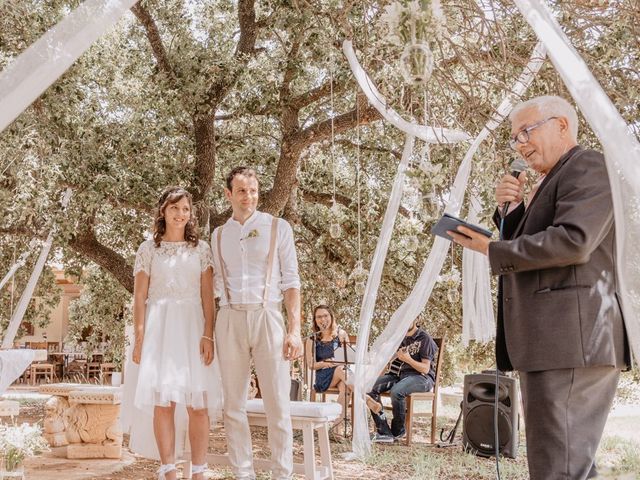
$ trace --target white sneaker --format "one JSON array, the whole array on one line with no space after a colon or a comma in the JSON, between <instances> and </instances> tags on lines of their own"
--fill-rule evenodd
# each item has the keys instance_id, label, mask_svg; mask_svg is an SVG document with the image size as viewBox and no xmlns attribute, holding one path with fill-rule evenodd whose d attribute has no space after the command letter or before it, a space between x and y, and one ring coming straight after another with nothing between
<instances>
[{"instance_id":1,"label":"white sneaker","mask_svg":"<svg viewBox=\"0 0 640 480\"><path fill-rule=\"evenodd\" d=\"M394 443L394 437L391 435L384 435L377 433L373 436L372 441L375 443L386 443L390 444Z\"/></svg>"}]
</instances>

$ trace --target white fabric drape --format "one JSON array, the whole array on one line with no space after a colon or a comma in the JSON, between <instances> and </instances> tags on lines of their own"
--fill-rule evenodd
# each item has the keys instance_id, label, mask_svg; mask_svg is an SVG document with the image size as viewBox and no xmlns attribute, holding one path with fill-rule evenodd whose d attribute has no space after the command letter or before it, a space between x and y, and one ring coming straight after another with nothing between
<instances>
[{"instance_id":1,"label":"white fabric drape","mask_svg":"<svg viewBox=\"0 0 640 480\"><path fill-rule=\"evenodd\" d=\"M120 18L138 0L86 0L24 51L0 74L0 133L58 78L99 38L115 24Z\"/></svg>"},{"instance_id":2,"label":"white fabric drape","mask_svg":"<svg viewBox=\"0 0 640 480\"><path fill-rule=\"evenodd\" d=\"M352 450L356 457L362 458L370 453L371 443L368 430L367 411L364 401L364 395L373 385L378 375L400 344L409 325L421 313L429 299L437 277L446 258L450 242L440 237L436 237L422 271L413 289L407 298L393 314L387 326L375 341L367 355L366 351L372 316L365 308L365 302L375 304L379 282L369 279L366 287L361 310L354 380L354 424ZM509 93L498 107L494 116L476 137L466 154L457 173L445 211L455 215L459 214L471 169L471 161L479 146L502 121L513 107L516 98L522 95L535 76L544 61L544 47L538 43L532 54L531 59ZM486 282L478 292L484 297L480 303L486 309L486 300L491 301L488 271L488 265L485 261L484 268L488 274L475 278ZM378 243L390 236L394 222L384 223ZM378 255L378 246L374 255L373 266L384 264L384 256ZM478 307L476 311L482 313L483 307ZM348 49L342 44L346 54Z\"/></svg>"},{"instance_id":3,"label":"white fabric drape","mask_svg":"<svg viewBox=\"0 0 640 480\"><path fill-rule=\"evenodd\" d=\"M488 257L466 248L463 250L462 269L463 273L462 280L463 313L462 332L462 344L466 347L471 339L480 342L486 342L495 337L495 320L490 283L490 267ZM479 224L479 214L482 208L479 200L476 195L470 195L469 210L467 221L474 224Z\"/></svg>"},{"instance_id":4,"label":"white fabric drape","mask_svg":"<svg viewBox=\"0 0 640 480\"><path fill-rule=\"evenodd\" d=\"M343 42L343 51L348 61L355 78L362 90L368 98L370 104L376 108L386 120L408 135L418 138L426 142L433 143L455 143L471 140L468 133L457 130L427 126L408 122L401 117L398 113L387 105L384 96L380 93L359 63L350 39Z\"/></svg>"},{"instance_id":5,"label":"white fabric drape","mask_svg":"<svg viewBox=\"0 0 640 480\"><path fill-rule=\"evenodd\" d=\"M406 170L411 159L415 140L413 136L407 135L405 141L403 154L398 167L387 206L381 230L376 247L362 302L356 352L355 375L355 382L359 382L359 387L355 385L354 407L356 415L361 417L365 413L364 421L355 421L353 438L354 442L364 434L368 437L368 431L366 415L362 395L364 391L363 382L366 377L367 365L369 361L366 356L372 318L383 269L393 230L393 226L398 212L402 196ZM356 428L363 430L363 424L366 431L360 431L360 435L356 435Z\"/></svg>"},{"instance_id":6,"label":"white fabric drape","mask_svg":"<svg viewBox=\"0 0 640 480\"><path fill-rule=\"evenodd\" d=\"M612 191L616 229L617 251L617 277L622 296L621 303L625 320L625 324L631 347L636 363L640 357L640 241L640 170L640 144L620 114L570 42L546 6L538 0L515 0L516 4L541 41L547 46L551 60L587 121L600 141L604 151Z\"/></svg>"},{"instance_id":7,"label":"white fabric drape","mask_svg":"<svg viewBox=\"0 0 640 480\"><path fill-rule=\"evenodd\" d=\"M16 262L12 265L7 273L0 282L0 291L7 282L11 279L18 269L22 267L26 263L26 259L28 258L32 251L35 247L37 243L36 239L32 239L27 250L23 252Z\"/></svg>"},{"instance_id":8,"label":"white fabric drape","mask_svg":"<svg viewBox=\"0 0 640 480\"><path fill-rule=\"evenodd\" d=\"M52 242L53 232L50 232L43 246L38 259L11 319L5 333L2 343L2 348L7 349L12 346L18 329L36 286L47 259Z\"/></svg>"},{"instance_id":9,"label":"white fabric drape","mask_svg":"<svg viewBox=\"0 0 640 480\"><path fill-rule=\"evenodd\" d=\"M21 375L34 359L35 355L35 350L20 349L18 350L0 350L0 395L4 394L9 385Z\"/></svg>"},{"instance_id":10,"label":"white fabric drape","mask_svg":"<svg viewBox=\"0 0 640 480\"><path fill-rule=\"evenodd\" d=\"M16 308L11 318L2 341L2 348L6 349L11 347L20 324L25 313L43 269L47 259L52 243L53 237L56 227L54 227L47 236L33 270ZM61 204L63 210L66 210L71 198L73 192L69 186L62 195ZM35 244L36 240L32 239L30 243L30 250Z\"/></svg>"},{"instance_id":11,"label":"white fabric drape","mask_svg":"<svg viewBox=\"0 0 640 480\"><path fill-rule=\"evenodd\" d=\"M18 261L13 264L5 276L0 282L0 291L4 286L13 276L18 269L24 265L24 261L21 257Z\"/></svg>"}]
</instances>

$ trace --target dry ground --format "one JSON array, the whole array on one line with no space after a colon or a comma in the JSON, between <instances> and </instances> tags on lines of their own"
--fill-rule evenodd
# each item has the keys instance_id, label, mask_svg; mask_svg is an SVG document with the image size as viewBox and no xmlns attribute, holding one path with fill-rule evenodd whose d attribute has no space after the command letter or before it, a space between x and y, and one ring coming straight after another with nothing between
<instances>
[{"instance_id":1,"label":"dry ground","mask_svg":"<svg viewBox=\"0 0 640 480\"><path fill-rule=\"evenodd\" d=\"M381 446L375 449L375 453L369 462L364 463L345 460L342 455L350 450L350 443L344 442L332 441L331 446L335 476L336 480L359 479L369 479L402 480L421 477L417 471L415 457L424 457L425 451L430 451L446 463L459 456L472 457L473 461L492 467L493 461L463 454L460 447L441 449L430 446L426 443L428 439L428 424L419 424L414 437L417 443L410 448L401 445ZM158 462L136 457L134 462L112 473L99 476L87 477L96 480L156 480L157 474ZM18 421L31 423L41 421L44 416L43 402L29 402L22 405ZM267 459L269 455L267 444L266 428L252 427L255 455ZM216 453L225 453L226 447L223 427L219 427L210 434L210 451ZM213 479L233 479L230 470L223 468L214 468L206 477ZM294 438L294 458L296 462L303 462L301 433L297 432ZM444 416L442 426L450 429L453 425L457 411L454 415ZM502 460L506 464L513 464L524 468L524 457L522 456L517 460ZM258 478L267 479L269 475L259 473ZM458 438L461 433L461 427L458 428ZM129 438L125 434L125 445ZM298 480L304 476L294 476ZM453 476L445 478L457 478ZM458 478L469 478L463 476Z\"/></svg>"},{"instance_id":2,"label":"dry ground","mask_svg":"<svg viewBox=\"0 0 640 480\"><path fill-rule=\"evenodd\" d=\"M428 423L418 425L416 443L411 447L396 445L375 446L373 456L365 463L344 460L343 454L351 449L348 443L332 442L333 461L336 480L366 479L377 480L422 480L437 479L458 480L495 478L495 460L465 454L460 446L449 448L436 448L427 443ZM598 457L604 479L632 480L640 477L640 410L624 406L612 413ZM97 469L94 475L85 475L83 479L108 480L155 480L158 462L127 456L129 465L114 463L110 465L111 473L104 473L106 469ZM522 431L518 459L500 459L501 476L510 480L526 479L526 453ZM18 421L35 422L41 421L44 415L43 401L23 403ZM266 428L252 427L255 455L268 458ZM212 432L210 438L210 451L222 454L226 449L224 430L221 426ZM443 408L441 412L438 428L452 429L459 410L452 408ZM230 470L223 468L214 468L206 477L212 479L233 479ZM294 453L297 463L302 461L302 435L296 435L294 442ZM54 476L47 476L46 472L34 471L31 476L27 467L28 477L37 480L48 480ZM258 479L269 479L269 474L259 474ZM81 463L74 468L89 467L90 463ZM457 433L456 442L461 438L461 425ZM56 469L72 468L62 463ZM61 480L70 480L62 475L55 476ZM296 480L302 479L302 476L295 476Z\"/></svg>"}]
</instances>

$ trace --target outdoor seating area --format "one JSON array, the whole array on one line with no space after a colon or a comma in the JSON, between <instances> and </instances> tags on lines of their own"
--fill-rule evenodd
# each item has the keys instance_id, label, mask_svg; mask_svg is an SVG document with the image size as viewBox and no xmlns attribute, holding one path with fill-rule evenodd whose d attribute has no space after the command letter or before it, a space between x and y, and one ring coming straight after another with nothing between
<instances>
[{"instance_id":1,"label":"outdoor seating area","mask_svg":"<svg viewBox=\"0 0 640 480\"><path fill-rule=\"evenodd\" d=\"M91 354L89 360L84 346L62 344L62 342L26 342L16 346L20 348L46 351L46 360L34 360L21 376L16 379L14 385L36 386L42 384L67 381L71 382L110 385L113 373L118 369L114 363L104 361L106 344Z\"/></svg>"}]
</instances>

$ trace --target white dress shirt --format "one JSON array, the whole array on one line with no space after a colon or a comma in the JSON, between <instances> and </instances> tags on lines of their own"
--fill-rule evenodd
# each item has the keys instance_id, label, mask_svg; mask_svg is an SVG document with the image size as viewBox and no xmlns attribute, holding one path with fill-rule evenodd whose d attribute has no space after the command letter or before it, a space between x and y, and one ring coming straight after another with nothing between
<instances>
[{"instance_id":1,"label":"white dress shirt","mask_svg":"<svg viewBox=\"0 0 640 480\"><path fill-rule=\"evenodd\" d=\"M242 225L231 217L223 226L214 230L211 240L214 257L215 287L216 297L220 297L220 305L229 305L225 294L223 278L221 272L222 264L218 255L217 238L219 228L222 228L221 249L227 276L229 292L232 304L251 304L262 303L263 299L273 216L256 210ZM301 284L298 272L298 265L292 229L288 222L278 218L276 250L274 257L271 283L267 297L268 302L281 302L283 297L282 292L292 288L300 289Z\"/></svg>"}]
</instances>

